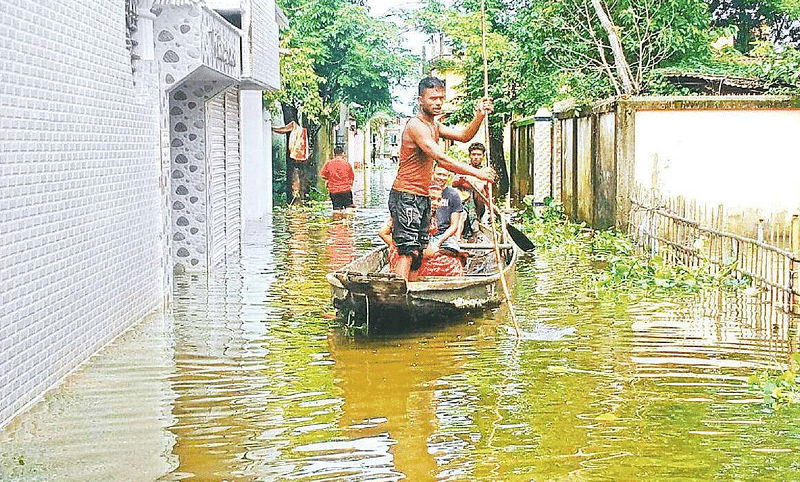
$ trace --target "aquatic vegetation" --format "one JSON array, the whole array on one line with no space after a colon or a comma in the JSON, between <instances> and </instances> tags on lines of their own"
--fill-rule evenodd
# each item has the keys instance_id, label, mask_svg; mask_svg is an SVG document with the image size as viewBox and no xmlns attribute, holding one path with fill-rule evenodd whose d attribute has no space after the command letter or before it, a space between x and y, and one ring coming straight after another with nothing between
<instances>
[{"instance_id":1,"label":"aquatic vegetation","mask_svg":"<svg viewBox=\"0 0 800 482\"><path fill-rule=\"evenodd\" d=\"M614 230L596 231L588 228L583 224L570 223L563 214L559 204L548 198L543 206L533 206L528 199L526 209L522 214L524 231L535 243L540 252L581 257L594 266L587 278L588 291L594 294L596 298L630 301L646 297L662 297L697 293L705 289L743 289L751 285L750 277L734 277L736 264L733 260L717 270L711 270L707 262L702 258L696 267L689 267L669 262L662 255L650 256L623 234ZM782 372L767 370L752 375L748 381L748 389L763 396L765 404L773 410L786 406L800 403L800 353L795 353L790 356L787 369ZM696 240L694 248L699 252L703 252L703 238Z\"/></svg>"},{"instance_id":2,"label":"aquatic vegetation","mask_svg":"<svg viewBox=\"0 0 800 482\"><path fill-rule=\"evenodd\" d=\"M800 353L795 352L789 358L787 369L781 373L775 373L775 371L765 371L752 375L748 380L748 384L751 391L761 394L764 399L764 403L773 409L777 409L789 405L800 403L800 379L798 375L800 371Z\"/></svg>"},{"instance_id":3,"label":"aquatic vegetation","mask_svg":"<svg viewBox=\"0 0 800 482\"><path fill-rule=\"evenodd\" d=\"M596 297L631 300L647 296L662 296L695 293L707 288L740 288L750 285L750 279L737 279L731 276L736 264L730 263L714 273L703 259L695 268L669 262L662 255L650 256L642 248L635 246L630 238L614 229L599 231L591 229L585 225L569 222L564 215L560 204L548 197L542 206L534 206L528 198L525 202L526 208L522 215L525 232L540 249L548 252L583 257L596 268L590 275L587 284Z\"/></svg>"},{"instance_id":4,"label":"aquatic vegetation","mask_svg":"<svg viewBox=\"0 0 800 482\"><path fill-rule=\"evenodd\" d=\"M277 204L274 206L274 210L288 214L293 213L308 216L310 221L316 221L321 222L330 220L330 202L326 196L324 199L310 199L306 202L302 204L289 205L284 202L283 204Z\"/></svg>"}]
</instances>

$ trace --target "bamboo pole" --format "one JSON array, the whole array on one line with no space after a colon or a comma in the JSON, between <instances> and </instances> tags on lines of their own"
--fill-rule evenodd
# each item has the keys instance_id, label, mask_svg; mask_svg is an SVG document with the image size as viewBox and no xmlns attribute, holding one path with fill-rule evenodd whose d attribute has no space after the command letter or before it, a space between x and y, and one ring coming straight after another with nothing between
<instances>
[{"instance_id":1,"label":"bamboo pole","mask_svg":"<svg viewBox=\"0 0 800 482\"><path fill-rule=\"evenodd\" d=\"M490 204L489 208L490 214L490 219L494 251L498 266L498 271L506 303L508 307L515 332L518 339L520 338L520 332L519 325L512 302L511 302L509 289L503 271L503 260L499 251L498 234L495 225L495 207L492 202L492 184L489 182L489 200Z\"/></svg>"},{"instance_id":2,"label":"bamboo pole","mask_svg":"<svg viewBox=\"0 0 800 482\"><path fill-rule=\"evenodd\" d=\"M369 178L367 169L368 161L370 161L370 154L369 150L371 133L370 124L369 120L367 120L363 132L364 137L363 142L362 174L363 190L363 206L366 207L369 203Z\"/></svg>"},{"instance_id":3,"label":"bamboo pole","mask_svg":"<svg viewBox=\"0 0 800 482\"><path fill-rule=\"evenodd\" d=\"M800 313L800 304L798 301L799 294L798 285L800 282L798 270L799 266L796 260L800 255L800 218L797 214L793 214L791 222L791 240L790 242L791 250L794 255L790 262L790 267L789 282L791 289L791 304L793 313Z\"/></svg>"},{"instance_id":4,"label":"bamboo pole","mask_svg":"<svg viewBox=\"0 0 800 482\"><path fill-rule=\"evenodd\" d=\"M495 225L495 218L493 201L492 182L488 183L489 192L488 195L491 228L495 254L498 266L499 275L507 306L508 306L517 339L520 339L520 331L514 308L510 298L510 294L503 271L503 261L499 251L498 240L498 235ZM483 59L484 79L484 97L488 99L488 65L486 47L485 0L482 0L481 5L482 54ZM486 143L486 149L487 163L491 161L490 153L489 120L486 113L483 120Z\"/></svg>"}]
</instances>

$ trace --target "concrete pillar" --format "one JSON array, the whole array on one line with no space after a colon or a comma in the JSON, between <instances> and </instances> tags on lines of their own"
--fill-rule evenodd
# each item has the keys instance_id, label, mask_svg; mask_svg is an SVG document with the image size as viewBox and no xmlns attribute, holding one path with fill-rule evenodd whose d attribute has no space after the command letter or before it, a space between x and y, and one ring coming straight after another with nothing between
<instances>
[{"instance_id":1,"label":"concrete pillar","mask_svg":"<svg viewBox=\"0 0 800 482\"><path fill-rule=\"evenodd\" d=\"M241 205L243 225L249 221L260 220L270 211L272 186L271 171L271 144L269 136L265 138L265 133L262 109L262 90L241 90L240 95L241 153L242 159L241 173L242 193ZM270 163L265 162L265 151L269 152Z\"/></svg>"},{"instance_id":2,"label":"concrete pillar","mask_svg":"<svg viewBox=\"0 0 800 482\"><path fill-rule=\"evenodd\" d=\"M268 183L266 187L266 195L265 216L270 217L274 209L273 162L273 145L272 141L273 137L272 130L273 125L271 116L268 110L262 108L262 129L264 144L264 148L262 151L262 161L266 171L265 177Z\"/></svg>"},{"instance_id":3,"label":"concrete pillar","mask_svg":"<svg viewBox=\"0 0 800 482\"><path fill-rule=\"evenodd\" d=\"M791 249L794 254L794 258L790 263L790 276L791 298L790 303L793 314L800 314L800 272L800 264L796 260L800 255L800 215L794 214L791 221Z\"/></svg>"},{"instance_id":4,"label":"concrete pillar","mask_svg":"<svg viewBox=\"0 0 800 482\"><path fill-rule=\"evenodd\" d=\"M552 164L551 166L552 178L552 197L557 201L561 202L562 196L562 166L563 148L562 150L563 136L561 127L563 123L554 117L553 124Z\"/></svg>"},{"instance_id":5,"label":"concrete pillar","mask_svg":"<svg viewBox=\"0 0 800 482\"><path fill-rule=\"evenodd\" d=\"M154 51L155 45L153 36L155 15L150 11L155 0L138 0L137 5L137 10L138 20L137 31L134 37L139 44L133 49L142 61L152 61L155 57Z\"/></svg>"},{"instance_id":6,"label":"concrete pillar","mask_svg":"<svg viewBox=\"0 0 800 482\"><path fill-rule=\"evenodd\" d=\"M628 104L622 101L618 101L615 116L616 147L615 152L617 186L616 187L616 208L615 212L616 226L623 231L627 230L628 215L632 207L631 199L635 186L635 110Z\"/></svg>"},{"instance_id":7,"label":"concrete pillar","mask_svg":"<svg viewBox=\"0 0 800 482\"><path fill-rule=\"evenodd\" d=\"M552 178L552 114L548 109L543 107L538 110L534 116L534 155L533 178L533 194L535 202L540 202L553 193Z\"/></svg>"}]
</instances>

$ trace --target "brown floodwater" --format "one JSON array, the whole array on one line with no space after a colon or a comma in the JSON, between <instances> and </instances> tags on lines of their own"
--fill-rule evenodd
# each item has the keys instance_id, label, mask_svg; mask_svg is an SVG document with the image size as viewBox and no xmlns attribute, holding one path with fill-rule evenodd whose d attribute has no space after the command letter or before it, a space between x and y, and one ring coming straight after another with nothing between
<instances>
[{"instance_id":1,"label":"brown floodwater","mask_svg":"<svg viewBox=\"0 0 800 482\"><path fill-rule=\"evenodd\" d=\"M780 365L797 343L797 324L763 298L712 292L690 298L622 303L596 300L580 280L591 268L577 259L536 254L522 258L514 290L515 304L525 337L516 342L504 308L421 331L368 340L349 336L334 325L325 273L379 242L375 232L385 213L383 193L393 174L389 170L372 172L373 188L352 221L332 223L329 216L308 210L286 210L247 231L241 259L232 261L224 273L208 277L187 275L176 278L174 301L169 311L151 316L117 339L0 432L0 479L4 481L506 481L800 481L800 410L792 408L772 411L743 382L755 371Z\"/></svg>"}]
</instances>

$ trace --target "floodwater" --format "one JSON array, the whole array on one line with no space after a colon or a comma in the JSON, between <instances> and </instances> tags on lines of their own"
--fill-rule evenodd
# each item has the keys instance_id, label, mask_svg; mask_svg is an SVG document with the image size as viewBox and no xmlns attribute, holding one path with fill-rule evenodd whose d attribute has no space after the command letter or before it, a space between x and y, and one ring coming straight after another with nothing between
<instances>
[{"instance_id":1,"label":"floodwater","mask_svg":"<svg viewBox=\"0 0 800 482\"><path fill-rule=\"evenodd\" d=\"M579 277L589 269L575 259L524 256L513 291L524 334L518 343L510 332L506 308L424 331L374 340L353 339L332 326L330 296L323 275L376 242L375 230L385 215L385 188L394 175L389 169L371 172L373 187L352 222L330 223L330 217L294 209L246 232L242 258L220 276L176 278L175 300L169 313L153 316L125 333L0 433L0 480L5 481L491 481L800 481L800 411L793 408L771 411L742 384L754 371L780 364L797 344L796 322L759 298L710 293L688 300L645 300L632 304L601 302L589 296Z\"/></svg>"}]
</instances>

